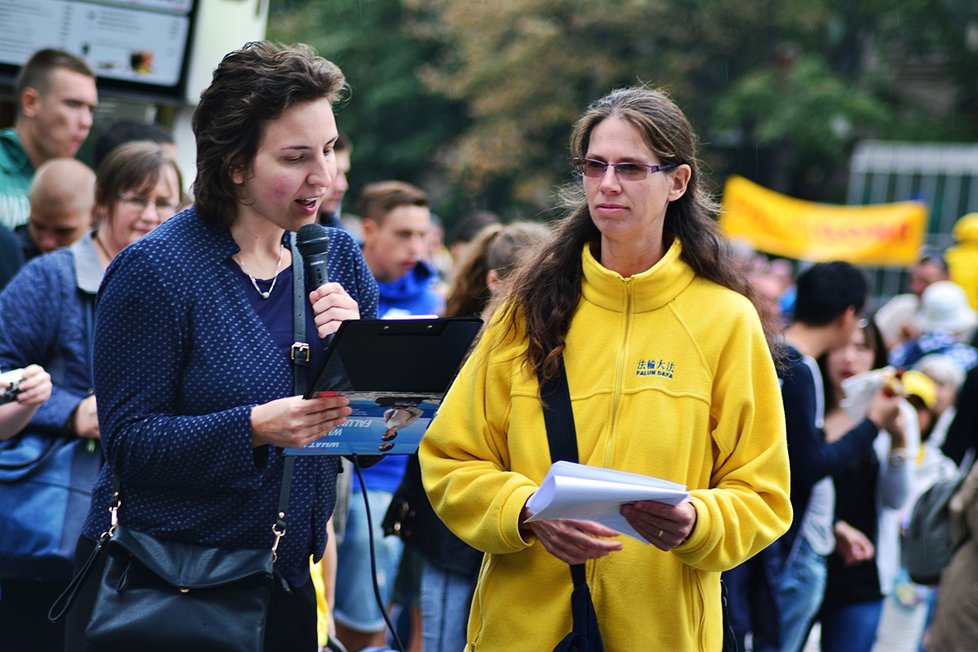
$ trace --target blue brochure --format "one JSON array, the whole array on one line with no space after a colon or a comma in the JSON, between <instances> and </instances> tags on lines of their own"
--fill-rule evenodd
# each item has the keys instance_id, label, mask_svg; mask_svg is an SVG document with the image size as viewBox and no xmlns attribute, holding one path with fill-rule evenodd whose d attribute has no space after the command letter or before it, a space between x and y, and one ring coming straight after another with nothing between
<instances>
[{"instance_id":1,"label":"blue brochure","mask_svg":"<svg viewBox=\"0 0 978 652\"><path fill-rule=\"evenodd\" d=\"M478 318L427 318L395 320L353 320L344 322L329 344L324 362L305 398L327 394L342 394L349 398L352 412L345 422L306 447L286 450L286 454L367 455L416 453L422 437L431 422L482 324Z\"/></svg>"}]
</instances>

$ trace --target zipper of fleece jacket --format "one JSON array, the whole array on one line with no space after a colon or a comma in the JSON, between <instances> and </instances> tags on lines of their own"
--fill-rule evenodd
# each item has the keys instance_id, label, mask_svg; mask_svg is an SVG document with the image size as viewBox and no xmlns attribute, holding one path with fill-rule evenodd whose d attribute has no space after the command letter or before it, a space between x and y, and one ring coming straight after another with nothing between
<instances>
[{"instance_id":1,"label":"zipper of fleece jacket","mask_svg":"<svg viewBox=\"0 0 978 652\"><path fill-rule=\"evenodd\" d=\"M621 398L621 391L625 371L627 350L627 343L629 339L631 321L632 299L632 278L623 279L625 290L624 325L618 347L616 361L609 430L609 434L606 444L604 456L604 465L609 468L613 468L614 435L616 430L617 418L619 414L619 405Z\"/></svg>"}]
</instances>

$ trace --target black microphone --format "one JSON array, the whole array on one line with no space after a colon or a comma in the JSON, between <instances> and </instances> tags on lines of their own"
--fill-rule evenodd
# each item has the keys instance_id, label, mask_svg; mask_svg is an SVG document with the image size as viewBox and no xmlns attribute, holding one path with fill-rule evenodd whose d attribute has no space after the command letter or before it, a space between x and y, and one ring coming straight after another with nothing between
<instances>
[{"instance_id":1,"label":"black microphone","mask_svg":"<svg viewBox=\"0 0 978 652\"><path fill-rule=\"evenodd\" d=\"M303 226L298 230L296 244L303 258L310 291L328 282L327 263L329 244L329 238L326 228L317 223L311 223Z\"/></svg>"}]
</instances>

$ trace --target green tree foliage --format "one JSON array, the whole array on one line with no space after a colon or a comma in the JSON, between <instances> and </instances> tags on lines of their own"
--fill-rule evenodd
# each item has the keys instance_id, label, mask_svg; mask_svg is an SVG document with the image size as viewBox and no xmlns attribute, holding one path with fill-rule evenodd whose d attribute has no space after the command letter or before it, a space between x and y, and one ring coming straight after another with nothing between
<instances>
[{"instance_id":1,"label":"green tree foliage","mask_svg":"<svg viewBox=\"0 0 978 652\"><path fill-rule=\"evenodd\" d=\"M413 26L417 34L447 44L443 58L422 65L421 74L430 88L450 96L467 99L472 126L443 149L441 158L447 169L475 193L500 184L515 200L540 207L549 204L554 183L568 171L566 140L573 121L588 102L613 87L649 78L651 73L641 75L626 62L648 60L658 51L655 34L633 29L638 21L644 22L641 2L616 2L617 10L609 13L607 3L581 3L568 0L527 0L485 2L438 0L405 0L416 13ZM660 2L655 11L665 11L668 3Z\"/></svg>"},{"instance_id":2,"label":"green tree foliage","mask_svg":"<svg viewBox=\"0 0 978 652\"><path fill-rule=\"evenodd\" d=\"M544 205L547 197L540 190L550 188L566 167L566 140L572 122L588 102L617 86L644 83L666 88L683 107L707 145L704 154L721 173L736 163L738 149L762 150L768 164L753 170L752 177L781 167L769 164L777 159L793 167L778 180L794 184L813 164L837 163L854 136L886 119L868 95L851 96L851 86L816 60L806 60L794 70L785 70L784 52L826 33L834 15L827 3L798 0L781 1L701 0L679 3L657 0L593 1L584 4L573 0L510 0L506 2L460 2L449 0L405 0L406 4L425 16L426 36L447 44L451 56L424 66L423 76L432 89L468 100L473 124L446 152L449 169L477 189L501 177L512 179L512 195L523 201ZM846 100L843 105L825 110L835 99Z\"/></svg>"},{"instance_id":3,"label":"green tree foliage","mask_svg":"<svg viewBox=\"0 0 978 652\"><path fill-rule=\"evenodd\" d=\"M722 90L711 123L712 132L743 160L751 158L749 152L763 152L767 165L741 165L739 171L794 195L817 200L841 200L849 154L855 141L866 138L905 140L974 140L978 130L973 109L978 43L971 44L968 57L967 34L978 26L978 7L961 0L860 1L825 2L799 22L794 7L784 14L793 24L776 43L779 50L773 60L756 62L754 67ZM950 99L950 110L937 110L945 93ZM919 82L926 76L929 86ZM808 3L810 11L818 3Z\"/></svg>"},{"instance_id":4,"label":"green tree foliage","mask_svg":"<svg viewBox=\"0 0 978 652\"><path fill-rule=\"evenodd\" d=\"M267 36L278 41L308 43L343 69L350 89L347 100L336 109L339 129L349 136L354 146L350 197L356 197L364 184L379 180L399 179L420 185L447 199L458 201L449 181L433 165L434 153L441 144L450 141L466 128L464 106L443 95L427 91L417 73L420 63L438 58L442 46L436 42L419 39L406 29L406 18L400 2L394 0L273 0Z\"/></svg>"},{"instance_id":5,"label":"green tree foliage","mask_svg":"<svg viewBox=\"0 0 978 652\"><path fill-rule=\"evenodd\" d=\"M355 178L381 173L430 182L466 199L457 203L528 215L552 205L555 185L569 180L567 142L573 121L589 102L617 86L644 83L667 89L689 116L702 141L701 153L718 185L732 171L788 193L819 200L835 200L841 196L850 148L861 137L974 140L978 132L978 9L973 0L727 0L472 0L397 0L327 1L277 0L292 7L270 24L271 36L308 41L342 65L355 91L339 119L357 142ZM951 88L949 112L942 114L923 96L905 93L903 71L919 69L922 61Z\"/></svg>"},{"instance_id":6,"label":"green tree foliage","mask_svg":"<svg viewBox=\"0 0 978 652\"><path fill-rule=\"evenodd\" d=\"M768 185L791 188L793 194L824 199L825 182L830 173L846 161L855 136L880 132L891 118L888 107L867 90L852 87L840 76L832 72L820 56L809 54L780 67L760 68L741 77L723 95L722 101L717 103L714 124L717 129L731 128L735 146L762 149L773 161L775 171L768 180Z\"/></svg>"}]
</instances>

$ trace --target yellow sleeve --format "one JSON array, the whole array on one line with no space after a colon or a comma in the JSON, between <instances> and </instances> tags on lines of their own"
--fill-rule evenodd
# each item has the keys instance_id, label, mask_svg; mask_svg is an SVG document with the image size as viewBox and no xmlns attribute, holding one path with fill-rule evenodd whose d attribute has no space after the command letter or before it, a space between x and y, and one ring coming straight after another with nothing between
<instances>
[{"instance_id":1,"label":"yellow sleeve","mask_svg":"<svg viewBox=\"0 0 978 652\"><path fill-rule=\"evenodd\" d=\"M697 511L697 523L690 539L673 552L688 565L705 570L722 571L734 567L765 548L786 532L792 521L792 509L789 497L790 478L783 406L779 383L769 349L756 313L751 310L738 320L720 353L715 375L711 413L712 435L716 456L709 488L691 490L692 501Z\"/></svg>"},{"instance_id":2,"label":"yellow sleeve","mask_svg":"<svg viewBox=\"0 0 978 652\"><path fill-rule=\"evenodd\" d=\"M310 556L310 570L311 578L315 591L317 607L317 640L320 647L325 646L329 640L330 619L331 619L330 607L326 599L325 583L323 577L322 561L317 563L312 561L312 556Z\"/></svg>"},{"instance_id":3,"label":"yellow sleeve","mask_svg":"<svg viewBox=\"0 0 978 652\"><path fill-rule=\"evenodd\" d=\"M509 416L511 407L510 380L517 371L518 361L499 361L498 349L493 346L500 331L498 320L490 326L461 370L421 443L419 455L425 489L437 514L459 538L477 549L495 554L521 551L530 544L521 537L518 526L520 512L537 485L523 474L512 471L510 443L507 436Z\"/></svg>"}]
</instances>

